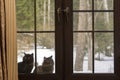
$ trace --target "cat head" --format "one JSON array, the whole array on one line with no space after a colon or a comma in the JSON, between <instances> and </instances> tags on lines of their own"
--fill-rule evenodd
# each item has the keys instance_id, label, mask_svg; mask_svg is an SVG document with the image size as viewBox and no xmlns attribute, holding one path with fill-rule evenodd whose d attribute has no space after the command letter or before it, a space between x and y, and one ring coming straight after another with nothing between
<instances>
[{"instance_id":1,"label":"cat head","mask_svg":"<svg viewBox=\"0 0 120 80\"><path fill-rule=\"evenodd\" d=\"M23 62L29 63L33 62L33 52L32 54L28 54L24 53Z\"/></svg>"},{"instance_id":2,"label":"cat head","mask_svg":"<svg viewBox=\"0 0 120 80\"><path fill-rule=\"evenodd\" d=\"M54 63L53 58L52 60L52 55L49 57L44 57L43 65L53 65Z\"/></svg>"}]
</instances>

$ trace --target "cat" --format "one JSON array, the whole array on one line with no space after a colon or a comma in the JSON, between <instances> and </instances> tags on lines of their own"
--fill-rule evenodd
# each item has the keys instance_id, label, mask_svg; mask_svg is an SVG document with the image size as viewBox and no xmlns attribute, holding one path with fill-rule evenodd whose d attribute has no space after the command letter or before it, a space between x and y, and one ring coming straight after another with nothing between
<instances>
[{"instance_id":1,"label":"cat","mask_svg":"<svg viewBox=\"0 0 120 80\"><path fill-rule=\"evenodd\" d=\"M30 73L33 68L33 59L34 61L33 56L33 52L32 54L28 54L24 53L23 61L18 63L18 73Z\"/></svg>"},{"instance_id":2,"label":"cat","mask_svg":"<svg viewBox=\"0 0 120 80\"><path fill-rule=\"evenodd\" d=\"M42 65L37 66L37 67L34 71L35 74L35 70L38 74L44 74L53 73L54 67L54 62L52 58L52 56L48 57L47 58L45 57L44 56L44 60L42 64Z\"/></svg>"}]
</instances>

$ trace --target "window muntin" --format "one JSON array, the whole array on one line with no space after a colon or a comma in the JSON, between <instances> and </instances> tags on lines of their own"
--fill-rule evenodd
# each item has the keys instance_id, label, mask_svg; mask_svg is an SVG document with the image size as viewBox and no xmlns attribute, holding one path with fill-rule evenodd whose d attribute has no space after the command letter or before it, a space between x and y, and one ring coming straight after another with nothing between
<instances>
[{"instance_id":1,"label":"window muntin","mask_svg":"<svg viewBox=\"0 0 120 80\"><path fill-rule=\"evenodd\" d=\"M113 0L91 0L93 1L88 0L84 1L85 0L77 0L79 1L73 0L73 36L73 69L73 73L90 73L89 69L88 68L90 66L92 66L91 71L91 73L114 73L114 19ZM88 38L82 37L86 35L81 35L81 37L80 38L76 37L78 34L91 34L91 37L86 37ZM91 53L91 56L85 55L83 55L82 60L82 64L80 64L81 62L81 57L83 52L80 50L82 48L85 54ZM98 57L100 55L99 59L100 58L101 58L105 59L103 61L101 60L96 59L97 55ZM85 57L90 58L86 60L87 64L86 62L85 64ZM91 43L91 46L87 44L87 41ZM84 70L85 66L87 66L87 69L88 70ZM74 69L75 68L74 66L75 66L79 69L77 70ZM76 39L79 42L75 44ZM86 47L87 45L86 53L84 47ZM102 66L105 62L106 64L106 66ZM110 56L106 54L109 53L110 53ZM79 45L79 47L76 47L76 45ZM89 48L90 52L87 52ZM91 13L89 14L85 15L87 14L85 13ZM106 48L107 50L109 52L106 52ZM78 64L78 66L77 66L74 64ZM84 39L84 41L81 40ZM76 63L74 62L77 61ZM91 41L92 39L92 43ZM99 47L98 45L99 43ZM79 49L79 51L77 50ZM91 57L92 55L92 59ZM75 4L76 3L78 4ZM108 49L109 48L111 49ZM78 54L77 52L78 51ZM99 55L98 54L99 52ZM101 70L102 69L104 70Z\"/></svg>"},{"instance_id":2,"label":"window muntin","mask_svg":"<svg viewBox=\"0 0 120 80\"><path fill-rule=\"evenodd\" d=\"M43 68L43 61L47 59L46 63L44 67L48 66L48 67L50 71L44 72L43 69L38 73L36 74L46 74L51 73L49 74L55 73L55 11L54 13L55 5L55 1L53 0L20 0L16 0L16 6L17 26L17 47L18 63L23 61L22 60L22 59L25 55L24 53L28 54L32 54L33 53L34 62L33 63L33 67L29 74L32 73L36 73L35 68L36 70L38 66L42 66ZM50 59L54 60L53 61L53 65L51 67L49 63ZM49 60L46 58L50 57ZM41 67L40 68L41 70Z\"/></svg>"}]
</instances>

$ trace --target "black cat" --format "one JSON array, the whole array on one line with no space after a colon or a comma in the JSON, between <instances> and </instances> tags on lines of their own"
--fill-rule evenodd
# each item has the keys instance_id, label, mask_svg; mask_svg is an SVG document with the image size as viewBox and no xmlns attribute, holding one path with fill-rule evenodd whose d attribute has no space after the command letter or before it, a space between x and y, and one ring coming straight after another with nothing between
<instances>
[{"instance_id":1,"label":"black cat","mask_svg":"<svg viewBox=\"0 0 120 80\"><path fill-rule=\"evenodd\" d=\"M33 56L33 52L32 54L28 54L24 53L23 61L18 63L18 73L30 73L33 68L33 59L34 61Z\"/></svg>"},{"instance_id":2,"label":"black cat","mask_svg":"<svg viewBox=\"0 0 120 80\"><path fill-rule=\"evenodd\" d=\"M54 62L52 58L52 56L51 56L47 58L45 57L44 56L44 60L42 64L42 65L37 66L37 67L34 71L35 74L36 69L38 74L42 74L53 73L54 67Z\"/></svg>"}]
</instances>

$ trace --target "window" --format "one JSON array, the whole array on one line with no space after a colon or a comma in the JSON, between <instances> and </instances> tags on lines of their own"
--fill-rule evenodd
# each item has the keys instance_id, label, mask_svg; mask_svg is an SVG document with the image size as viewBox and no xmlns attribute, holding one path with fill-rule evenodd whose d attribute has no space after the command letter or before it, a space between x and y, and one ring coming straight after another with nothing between
<instances>
[{"instance_id":1,"label":"window","mask_svg":"<svg viewBox=\"0 0 120 80\"><path fill-rule=\"evenodd\" d=\"M114 73L114 17L113 4L113 0L93 0L95 1L89 0L81 0L79 1L73 0L73 7L74 5L73 12L73 25L74 23L73 30L73 37L74 45L73 43L74 48L73 57L74 61L73 65L74 73ZM78 5L75 4L78 3ZM92 5L93 4L95 5Z\"/></svg>"},{"instance_id":2,"label":"window","mask_svg":"<svg viewBox=\"0 0 120 80\"><path fill-rule=\"evenodd\" d=\"M120 74L119 69L119 55L119 33L118 33L120 29L118 28L119 23L118 10L118 4L120 1L114 0L60 0L54 1L56 0L16 0L17 20L17 38L18 48L17 46L18 52L17 51L18 57L18 66L19 68L24 71L19 73L19 79L22 80L27 80L29 79L34 80L38 79L49 80L80 80L78 79L87 80L101 80L99 79L113 80L117 79L117 75L119 75ZM21 63L23 58L26 54L30 54L31 56L33 53L33 61L32 61L28 64ZM31 64L32 63L32 65L34 67L27 72L24 72L26 70L30 68ZM45 60L47 60L45 65L44 62ZM22 68L20 67L22 64Z\"/></svg>"}]
</instances>

